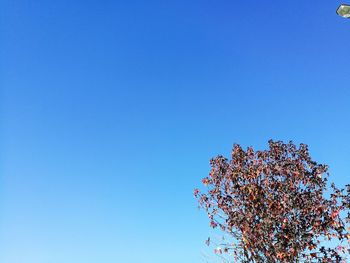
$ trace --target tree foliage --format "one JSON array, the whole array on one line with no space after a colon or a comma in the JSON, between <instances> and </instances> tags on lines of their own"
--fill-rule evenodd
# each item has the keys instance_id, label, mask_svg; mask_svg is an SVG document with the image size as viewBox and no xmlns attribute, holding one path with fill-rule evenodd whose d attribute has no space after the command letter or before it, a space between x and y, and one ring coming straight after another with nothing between
<instances>
[{"instance_id":1,"label":"tree foliage","mask_svg":"<svg viewBox=\"0 0 350 263\"><path fill-rule=\"evenodd\" d=\"M298 147L291 142L286 144L280 141L269 140L269 150L255 151L250 146L245 150L238 144L234 145L232 152L231 161L222 156L218 156L210 161L211 167L210 174L201 181L207 188L205 193L201 193L198 189L194 189L194 195L198 198L200 207L205 209L210 220L210 226L214 228L219 227L233 239L214 251L217 253L230 253L235 262L255 262L259 263L288 262L346 262L350 237L348 225L350 220L350 184L344 189L338 189L333 183L329 188L327 183L328 167L323 164L319 164L311 159L307 145L302 144Z\"/></svg>"}]
</instances>

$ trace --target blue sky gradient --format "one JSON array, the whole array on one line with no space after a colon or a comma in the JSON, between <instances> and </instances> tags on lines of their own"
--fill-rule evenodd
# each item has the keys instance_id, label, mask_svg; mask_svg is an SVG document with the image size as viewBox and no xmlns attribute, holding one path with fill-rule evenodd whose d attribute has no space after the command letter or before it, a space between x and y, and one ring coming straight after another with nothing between
<instances>
[{"instance_id":1,"label":"blue sky gradient","mask_svg":"<svg viewBox=\"0 0 350 263\"><path fill-rule=\"evenodd\" d=\"M333 180L341 186L349 181L350 117L350 68L349 63L350 21L336 16L335 11L340 2L334 0L328 1L139 1L16 1L2 0L0 6L0 146L0 262L9 263L165 263L202 262L201 253L205 248L204 241L210 232L205 212L197 210L192 192L209 170L209 159L219 154L229 155L233 142L263 150L271 139L308 143L314 160L329 164Z\"/></svg>"}]
</instances>

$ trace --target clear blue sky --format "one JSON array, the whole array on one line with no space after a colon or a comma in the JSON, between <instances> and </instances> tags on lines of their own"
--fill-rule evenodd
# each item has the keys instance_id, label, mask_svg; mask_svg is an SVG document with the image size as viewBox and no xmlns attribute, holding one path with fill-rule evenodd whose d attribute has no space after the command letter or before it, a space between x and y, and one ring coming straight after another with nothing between
<instances>
[{"instance_id":1,"label":"clear blue sky","mask_svg":"<svg viewBox=\"0 0 350 263\"><path fill-rule=\"evenodd\" d=\"M316 161L329 163L334 181L343 186L350 178L349 158L350 140L350 21L336 16L335 11L340 1L229 1L185 0L167 1L18 1L2 0L0 6L0 112L1 116L0 211L0 263L202 263L200 252L204 249L204 241L210 231L205 213L197 210L192 191L209 172L209 159L218 154L228 155L234 142L261 149L266 147L268 138L308 143Z\"/></svg>"}]
</instances>

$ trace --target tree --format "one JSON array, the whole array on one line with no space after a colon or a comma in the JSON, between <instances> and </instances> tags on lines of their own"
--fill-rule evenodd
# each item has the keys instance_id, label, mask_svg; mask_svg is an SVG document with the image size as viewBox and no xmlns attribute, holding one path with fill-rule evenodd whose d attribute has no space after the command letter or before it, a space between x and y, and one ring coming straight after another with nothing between
<instances>
[{"instance_id":1,"label":"tree","mask_svg":"<svg viewBox=\"0 0 350 263\"><path fill-rule=\"evenodd\" d=\"M206 210L210 221L210 226L214 228L219 227L233 239L226 243L216 253L230 252L235 262L254 262L258 263L289 262L345 262L349 252L348 245L350 238L348 225L350 221L350 184L340 191L333 183L329 188L327 183L328 169L327 165L319 164L311 159L307 145L302 144L298 147L291 142L286 144L280 141L269 140L269 150L255 151L249 146L245 152L238 143L233 146L231 161L222 156L218 156L210 161L211 167L210 174L201 181L207 188L206 193L201 193L199 189L194 189L194 194L199 200L199 205Z\"/></svg>"}]
</instances>

